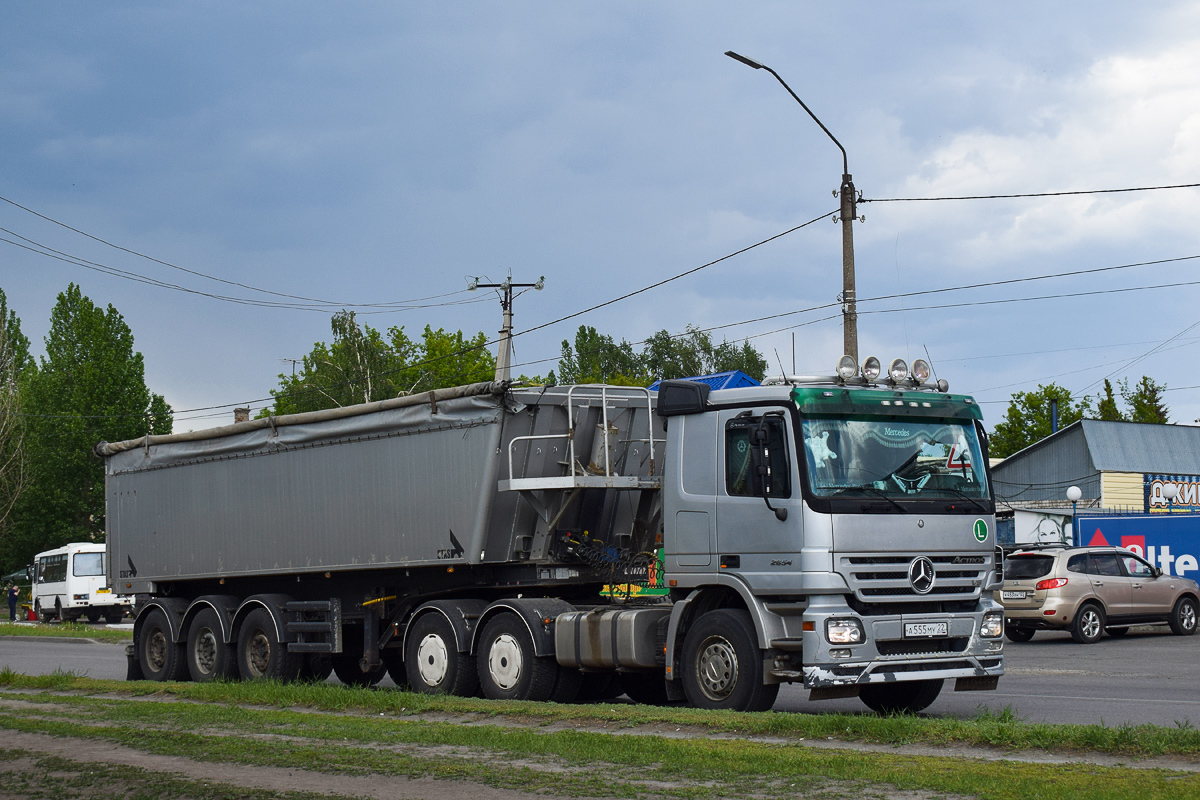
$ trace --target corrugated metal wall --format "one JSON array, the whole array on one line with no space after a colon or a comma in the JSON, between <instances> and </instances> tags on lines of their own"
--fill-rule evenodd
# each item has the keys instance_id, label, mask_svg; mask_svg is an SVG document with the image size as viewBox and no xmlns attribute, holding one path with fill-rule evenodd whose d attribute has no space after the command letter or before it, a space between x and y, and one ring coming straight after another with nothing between
<instances>
[{"instance_id":1,"label":"corrugated metal wall","mask_svg":"<svg viewBox=\"0 0 1200 800\"><path fill-rule=\"evenodd\" d=\"M1022 452L1021 458L1007 460L992 469L998 501L1011 505L1048 501L1064 504L1066 489L1072 485L1080 486L1083 501L1098 501L1101 496L1101 476L1092 462L1082 426L1075 426L1051 440L1046 440Z\"/></svg>"}]
</instances>

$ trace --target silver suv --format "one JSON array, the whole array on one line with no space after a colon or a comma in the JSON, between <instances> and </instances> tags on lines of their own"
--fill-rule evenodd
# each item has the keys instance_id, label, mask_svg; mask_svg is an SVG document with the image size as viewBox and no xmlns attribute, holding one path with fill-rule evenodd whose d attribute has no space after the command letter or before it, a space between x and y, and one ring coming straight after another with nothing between
<instances>
[{"instance_id":1,"label":"silver suv","mask_svg":"<svg viewBox=\"0 0 1200 800\"><path fill-rule=\"evenodd\" d=\"M1131 625L1168 624L1175 634L1190 635L1196 633L1200 590L1195 580L1169 575L1128 550L1114 547L1071 547L1067 548L1018 550L1005 560L1003 586L997 597L1005 608L1005 633L1012 641L1029 641L1038 629L1069 630L1076 642L1094 643L1106 632L1111 636L1125 635Z\"/></svg>"}]
</instances>

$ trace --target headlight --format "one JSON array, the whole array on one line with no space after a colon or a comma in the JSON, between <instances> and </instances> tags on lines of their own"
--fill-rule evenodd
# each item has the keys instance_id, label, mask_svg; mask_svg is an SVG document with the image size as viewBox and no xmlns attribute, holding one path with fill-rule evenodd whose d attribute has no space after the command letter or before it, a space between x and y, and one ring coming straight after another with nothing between
<instances>
[{"instance_id":1,"label":"headlight","mask_svg":"<svg viewBox=\"0 0 1200 800\"><path fill-rule=\"evenodd\" d=\"M981 636L987 638L993 638L1000 637L1003 632L1003 612L995 611L988 612L984 615L981 626Z\"/></svg>"},{"instance_id":2,"label":"headlight","mask_svg":"<svg viewBox=\"0 0 1200 800\"><path fill-rule=\"evenodd\" d=\"M832 644L854 644L861 643L864 639L862 627L858 620L853 618L845 619L828 619L825 624L827 641Z\"/></svg>"},{"instance_id":3,"label":"headlight","mask_svg":"<svg viewBox=\"0 0 1200 800\"><path fill-rule=\"evenodd\" d=\"M839 361L837 367L837 373L839 377L845 380L855 377L858 373L858 366L855 362L854 358L849 355L843 355Z\"/></svg>"},{"instance_id":4,"label":"headlight","mask_svg":"<svg viewBox=\"0 0 1200 800\"><path fill-rule=\"evenodd\" d=\"M873 381L879 377L881 370L881 362L876 356L868 356L864 361L862 367L862 375L869 381Z\"/></svg>"}]
</instances>

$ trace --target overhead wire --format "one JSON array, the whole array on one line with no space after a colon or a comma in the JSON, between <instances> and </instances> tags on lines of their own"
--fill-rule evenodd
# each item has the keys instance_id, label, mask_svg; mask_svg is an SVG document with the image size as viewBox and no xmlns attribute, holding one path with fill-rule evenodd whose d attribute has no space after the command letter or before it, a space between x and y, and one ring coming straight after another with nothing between
<instances>
[{"instance_id":1,"label":"overhead wire","mask_svg":"<svg viewBox=\"0 0 1200 800\"><path fill-rule=\"evenodd\" d=\"M860 198L857 202L917 202L971 200L1011 199L1127 193L1200 187L1200 183L1178 184L1110 189L1098 189L1006 194L948 196L920 197L872 198Z\"/></svg>"}]
</instances>

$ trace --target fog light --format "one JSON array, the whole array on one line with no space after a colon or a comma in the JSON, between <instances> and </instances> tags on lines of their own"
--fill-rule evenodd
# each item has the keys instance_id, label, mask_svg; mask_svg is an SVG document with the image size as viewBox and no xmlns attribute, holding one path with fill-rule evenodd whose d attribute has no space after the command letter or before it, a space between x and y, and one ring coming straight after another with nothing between
<instances>
[{"instance_id":1,"label":"fog light","mask_svg":"<svg viewBox=\"0 0 1200 800\"><path fill-rule=\"evenodd\" d=\"M855 644L864 641L863 630L858 620L853 618L846 619L830 619L826 621L826 639L832 644Z\"/></svg>"},{"instance_id":2,"label":"fog light","mask_svg":"<svg viewBox=\"0 0 1200 800\"><path fill-rule=\"evenodd\" d=\"M851 649L831 649L829 652L830 657L834 659L847 659L851 657L852 653Z\"/></svg>"},{"instance_id":3,"label":"fog light","mask_svg":"<svg viewBox=\"0 0 1200 800\"><path fill-rule=\"evenodd\" d=\"M996 638L1001 636L1003 632L1003 612L989 612L984 615L982 622L980 633L982 637L989 638Z\"/></svg>"},{"instance_id":4,"label":"fog light","mask_svg":"<svg viewBox=\"0 0 1200 800\"><path fill-rule=\"evenodd\" d=\"M996 640L994 641L989 641L987 644L987 652L995 652L1003 650L1003 640Z\"/></svg>"}]
</instances>

